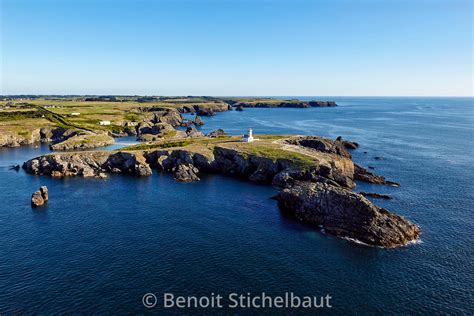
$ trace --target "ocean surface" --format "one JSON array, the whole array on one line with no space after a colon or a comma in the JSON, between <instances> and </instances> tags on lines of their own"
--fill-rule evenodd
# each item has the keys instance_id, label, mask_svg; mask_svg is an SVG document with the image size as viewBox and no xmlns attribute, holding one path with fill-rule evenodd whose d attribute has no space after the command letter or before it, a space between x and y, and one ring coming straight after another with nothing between
<instances>
[{"instance_id":1,"label":"ocean surface","mask_svg":"<svg viewBox=\"0 0 474 316\"><path fill-rule=\"evenodd\" d=\"M85 313L89 314L134 313L222 313L226 310L192 310L164 309L160 307L163 293L179 295L201 295L239 293L281 295L286 292L315 296L331 295L332 308L319 311L336 314L387 313L431 313L474 314L474 187L474 107L472 98L300 98L335 100L340 106L333 108L286 109L246 109L242 112L230 111L205 119L204 132L220 128L231 134L243 134L249 126L258 134L297 134L336 137L340 135L361 145L353 154L353 160L402 185L398 188L359 183L357 190L391 194L392 200L373 200L377 204L406 217L420 225L423 231L421 243L390 250L363 246L327 235L282 216L274 200L270 199L277 191L273 188L219 176L207 176L197 183L177 183L170 175L155 173L147 179L116 175L105 180L76 178L56 179L29 175L9 170L9 166L48 152L48 146L0 149L0 313ZM48 185L51 199L46 207L32 210L29 197L42 185ZM146 309L142 304L143 294L152 292L160 299L155 309ZM304 314L304 310L259 310L263 312ZM233 310L234 313L255 314L255 310Z\"/></svg>"}]
</instances>

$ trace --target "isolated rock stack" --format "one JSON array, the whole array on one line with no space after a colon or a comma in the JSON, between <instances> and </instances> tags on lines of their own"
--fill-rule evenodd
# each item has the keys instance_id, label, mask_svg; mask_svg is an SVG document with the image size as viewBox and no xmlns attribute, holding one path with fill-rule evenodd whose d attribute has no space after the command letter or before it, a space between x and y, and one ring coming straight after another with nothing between
<instances>
[{"instance_id":1,"label":"isolated rock stack","mask_svg":"<svg viewBox=\"0 0 474 316\"><path fill-rule=\"evenodd\" d=\"M45 186L41 186L39 190L33 193L31 199L31 203L33 207L36 207L44 205L48 200L49 199L48 192L48 188Z\"/></svg>"}]
</instances>

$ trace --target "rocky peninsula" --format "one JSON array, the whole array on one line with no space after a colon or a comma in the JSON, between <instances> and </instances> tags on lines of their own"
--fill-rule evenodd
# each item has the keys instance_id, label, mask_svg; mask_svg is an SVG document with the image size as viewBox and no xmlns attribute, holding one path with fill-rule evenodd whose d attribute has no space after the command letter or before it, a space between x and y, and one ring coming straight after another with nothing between
<instances>
[{"instance_id":1,"label":"rocky peninsula","mask_svg":"<svg viewBox=\"0 0 474 316\"><path fill-rule=\"evenodd\" d=\"M242 143L236 136L186 138L173 140L166 140L137 145L114 152L82 152L50 154L32 159L24 163L23 167L28 173L58 177L80 176L85 177L102 177L106 174L119 173L137 176L150 176L154 171L171 173L177 181L186 182L199 181L204 174L220 174L243 179L262 184L270 184L280 188L280 192L276 197L282 210L298 220L318 228L323 228L327 233L346 238L360 241L369 245L385 247L397 247L419 238L420 228L404 218L377 206L362 195L351 191L355 186L356 168L343 142L319 137L258 135L259 140L252 143Z\"/></svg>"},{"instance_id":2,"label":"rocky peninsula","mask_svg":"<svg viewBox=\"0 0 474 316\"><path fill-rule=\"evenodd\" d=\"M0 146L15 146L40 142L49 142L52 150L63 151L37 157L25 162L22 167L30 174L50 176L58 178L75 176L105 178L110 174L124 174L141 177L152 175L153 171L171 173L179 182L196 182L207 174L219 174L277 187L280 191L275 198L283 212L298 220L330 234L371 245L383 247L395 247L404 245L420 237L420 228L404 218L375 205L364 196L376 196L369 193L360 194L352 191L358 180L383 185L399 186L396 182L386 180L383 176L377 175L354 163L349 150L356 150L359 145L339 137L335 140L314 136L256 135L256 142L242 142L240 137L227 135L222 128L205 135L196 128L206 123L200 117L211 116L219 112L255 107L263 108L284 107L304 108L337 106L333 101L321 101L279 100L266 98L159 97L102 97L92 98L80 97L71 99L59 98L34 98L23 102L4 101L0 117ZM133 135L143 143L116 151L85 151L114 143L114 137ZM191 113L195 115L194 119L185 119L182 113Z\"/></svg>"}]
</instances>

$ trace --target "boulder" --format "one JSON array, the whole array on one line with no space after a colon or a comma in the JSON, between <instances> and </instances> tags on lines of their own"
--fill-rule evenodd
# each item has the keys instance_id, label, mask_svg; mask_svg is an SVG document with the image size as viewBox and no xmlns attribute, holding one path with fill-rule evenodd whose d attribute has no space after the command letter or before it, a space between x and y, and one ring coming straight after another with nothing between
<instances>
[{"instance_id":1,"label":"boulder","mask_svg":"<svg viewBox=\"0 0 474 316\"><path fill-rule=\"evenodd\" d=\"M204 125L204 123L200 116L196 115L196 116L193 123L194 123L195 126L200 126Z\"/></svg>"},{"instance_id":2,"label":"boulder","mask_svg":"<svg viewBox=\"0 0 474 316\"><path fill-rule=\"evenodd\" d=\"M198 131L196 128L192 127L188 127L186 130L186 133L187 137L203 137L204 135L203 133Z\"/></svg>"},{"instance_id":3,"label":"boulder","mask_svg":"<svg viewBox=\"0 0 474 316\"><path fill-rule=\"evenodd\" d=\"M222 129L219 129L215 130L207 134L206 136L209 137L213 138L222 137L228 136L228 134Z\"/></svg>"},{"instance_id":4,"label":"boulder","mask_svg":"<svg viewBox=\"0 0 474 316\"><path fill-rule=\"evenodd\" d=\"M359 241L369 245L384 247L395 247L404 245L420 237L421 232L419 227L402 217L392 213L387 210L374 205L362 195L343 188L321 183L314 183L306 182L296 182L293 186L283 189L276 197L281 209L302 222L323 227L326 233Z\"/></svg>"}]
</instances>

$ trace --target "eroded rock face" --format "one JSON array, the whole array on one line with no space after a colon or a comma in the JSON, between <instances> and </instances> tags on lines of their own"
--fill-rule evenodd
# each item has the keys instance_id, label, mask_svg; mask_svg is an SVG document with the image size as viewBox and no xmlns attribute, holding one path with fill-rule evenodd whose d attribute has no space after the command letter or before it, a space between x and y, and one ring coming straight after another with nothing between
<instances>
[{"instance_id":1,"label":"eroded rock face","mask_svg":"<svg viewBox=\"0 0 474 316\"><path fill-rule=\"evenodd\" d=\"M64 177L77 176L90 177L99 176L101 172L116 173L123 173L138 176L148 176L152 174L151 169L143 155L123 152L114 153L104 152L85 152L83 153L59 154L41 156L27 161L23 164L23 168L29 173L40 175L49 175L55 177Z\"/></svg>"},{"instance_id":2,"label":"eroded rock face","mask_svg":"<svg viewBox=\"0 0 474 316\"><path fill-rule=\"evenodd\" d=\"M165 134L171 132L175 130L171 124L167 123L158 123L146 122L142 122L137 125L137 135L141 136L142 135L146 134L159 135L163 136Z\"/></svg>"},{"instance_id":3,"label":"eroded rock face","mask_svg":"<svg viewBox=\"0 0 474 316\"><path fill-rule=\"evenodd\" d=\"M190 182L199 181L200 179L198 175L199 174L199 170L192 164L180 164L173 168L173 170L174 176L177 181L184 182Z\"/></svg>"},{"instance_id":4,"label":"eroded rock face","mask_svg":"<svg viewBox=\"0 0 474 316\"><path fill-rule=\"evenodd\" d=\"M337 236L355 239L369 245L385 247L395 247L404 245L420 237L420 231L419 227L402 217L376 206L363 196L343 188L337 187L323 183L301 182L296 182L293 186L283 189L276 197L281 208L299 220L312 225L321 225L326 232Z\"/></svg>"},{"instance_id":5,"label":"eroded rock face","mask_svg":"<svg viewBox=\"0 0 474 316\"><path fill-rule=\"evenodd\" d=\"M146 160L144 156L140 154L135 154L124 152L120 152L110 155L101 168L113 173L124 173L137 176L150 176L152 173L152 171Z\"/></svg>"},{"instance_id":6,"label":"eroded rock face","mask_svg":"<svg viewBox=\"0 0 474 316\"><path fill-rule=\"evenodd\" d=\"M227 111L232 109L230 105L226 103L211 103L204 106L199 104L195 105L194 106L195 113L200 116L212 116L216 114L218 112L222 112Z\"/></svg>"},{"instance_id":7,"label":"eroded rock face","mask_svg":"<svg viewBox=\"0 0 474 316\"><path fill-rule=\"evenodd\" d=\"M277 186L284 187L297 180L320 181L332 183L351 188L355 186L353 179L353 165L351 160L344 157L333 156L329 156L322 158L316 163L310 167L295 167L290 159L279 159L275 160L258 156L243 154L234 150L220 147L216 147L214 151L215 160L215 164L220 173L236 177L244 178L254 182L271 184L272 183Z\"/></svg>"},{"instance_id":8,"label":"eroded rock face","mask_svg":"<svg viewBox=\"0 0 474 316\"><path fill-rule=\"evenodd\" d=\"M44 128L35 129L30 132L25 133L25 135L20 135L12 133L4 133L0 134L0 147L15 147L37 143L42 142L56 142L61 141L68 138L76 130L63 129L65 128L42 127Z\"/></svg>"},{"instance_id":9,"label":"eroded rock face","mask_svg":"<svg viewBox=\"0 0 474 316\"><path fill-rule=\"evenodd\" d=\"M342 143L343 142L336 141L326 138L314 136L301 136L299 137L294 137L287 140L287 143L290 144L304 147L313 149L319 151L339 155L344 157L351 158L351 156Z\"/></svg>"},{"instance_id":10,"label":"eroded rock face","mask_svg":"<svg viewBox=\"0 0 474 316\"><path fill-rule=\"evenodd\" d=\"M214 138L228 136L228 134L222 129L218 129L216 130L215 130L211 132L206 135L208 137Z\"/></svg>"}]
</instances>

